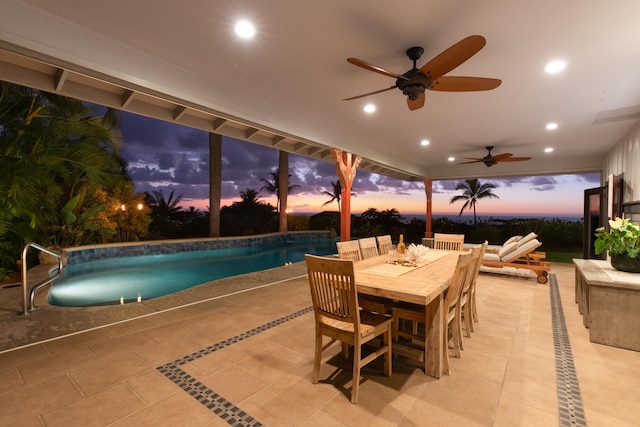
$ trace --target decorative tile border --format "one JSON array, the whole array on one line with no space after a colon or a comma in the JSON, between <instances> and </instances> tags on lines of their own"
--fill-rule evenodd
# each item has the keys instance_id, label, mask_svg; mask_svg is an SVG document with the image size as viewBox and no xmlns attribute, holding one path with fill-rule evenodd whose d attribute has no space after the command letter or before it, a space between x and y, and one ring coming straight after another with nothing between
<instances>
[{"instance_id":1,"label":"decorative tile border","mask_svg":"<svg viewBox=\"0 0 640 427\"><path fill-rule=\"evenodd\" d=\"M312 311L312 306L301 310L252 329L236 336L212 345L156 368L162 374L219 417L234 427L255 427L264 426L258 420L213 391L183 370L181 366L289 321ZM554 274L549 274L549 280L552 315L552 325L554 341L556 364L558 400L559 412L559 425L571 427L587 427L576 373L556 277Z\"/></svg>"},{"instance_id":2,"label":"decorative tile border","mask_svg":"<svg viewBox=\"0 0 640 427\"><path fill-rule=\"evenodd\" d=\"M550 273L549 277L552 317L552 325L554 341L556 365L559 418L559 422L560 426L571 426L586 427L587 425L585 416L577 377L562 306L556 276Z\"/></svg>"},{"instance_id":3,"label":"decorative tile border","mask_svg":"<svg viewBox=\"0 0 640 427\"><path fill-rule=\"evenodd\" d=\"M202 251L220 249L279 246L286 242L294 241L330 238L330 231L300 231L296 232L274 233L254 236L195 239L186 239L166 241L153 241L98 245L87 247L70 248L64 249L68 257L68 264L74 264L116 258L127 258L136 256L170 254L185 252Z\"/></svg>"},{"instance_id":4,"label":"decorative tile border","mask_svg":"<svg viewBox=\"0 0 640 427\"><path fill-rule=\"evenodd\" d=\"M248 338L303 315L313 311L312 306L301 310L252 329L236 336L212 345L156 368L161 373L211 411L229 424L235 427L254 427L263 426L260 422L221 396L217 394L180 368L181 366Z\"/></svg>"}]
</instances>

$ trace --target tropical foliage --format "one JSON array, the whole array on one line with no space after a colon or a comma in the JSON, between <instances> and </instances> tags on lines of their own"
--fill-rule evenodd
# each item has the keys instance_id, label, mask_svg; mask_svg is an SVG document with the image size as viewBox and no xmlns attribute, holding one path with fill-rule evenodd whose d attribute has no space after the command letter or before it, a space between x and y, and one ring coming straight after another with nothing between
<instances>
[{"instance_id":1,"label":"tropical foliage","mask_svg":"<svg viewBox=\"0 0 640 427\"><path fill-rule=\"evenodd\" d=\"M260 200L259 192L254 189L248 188L240 193L241 200L232 204L221 208L221 235L247 235L277 231L277 212L273 206Z\"/></svg>"},{"instance_id":2,"label":"tropical foliage","mask_svg":"<svg viewBox=\"0 0 640 427\"><path fill-rule=\"evenodd\" d=\"M113 114L106 115L73 99L3 82L0 89L0 192L0 238L5 242L14 259L19 258L20 249L27 241L34 241L47 245L69 246L108 236L108 223L101 222L98 214L105 206L94 203L93 196L100 189L110 191L125 182L124 163L118 155L121 139L114 126Z\"/></svg>"},{"instance_id":3,"label":"tropical foliage","mask_svg":"<svg viewBox=\"0 0 640 427\"><path fill-rule=\"evenodd\" d=\"M596 239L594 242L596 255L608 251L609 255L626 255L631 258L640 258L640 225L631 223L628 218L617 218L614 220L609 220L609 225L610 231L607 231L605 227L596 228Z\"/></svg>"}]
</instances>

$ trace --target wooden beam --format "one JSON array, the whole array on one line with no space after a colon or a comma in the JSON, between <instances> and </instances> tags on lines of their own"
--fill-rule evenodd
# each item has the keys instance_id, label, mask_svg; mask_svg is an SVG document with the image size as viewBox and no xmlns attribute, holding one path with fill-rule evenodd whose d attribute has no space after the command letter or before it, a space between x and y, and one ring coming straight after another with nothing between
<instances>
[{"instance_id":1,"label":"wooden beam","mask_svg":"<svg viewBox=\"0 0 640 427\"><path fill-rule=\"evenodd\" d=\"M284 141L285 137L279 135L275 135L271 140L271 144L273 147L277 147Z\"/></svg>"},{"instance_id":2,"label":"wooden beam","mask_svg":"<svg viewBox=\"0 0 640 427\"><path fill-rule=\"evenodd\" d=\"M322 148L313 146L310 146L308 150L308 155L312 156L314 154L322 150Z\"/></svg>"},{"instance_id":3,"label":"wooden beam","mask_svg":"<svg viewBox=\"0 0 640 427\"><path fill-rule=\"evenodd\" d=\"M135 95L135 92L127 89L122 95L122 99L121 104L122 109L126 109L127 107L133 99Z\"/></svg>"},{"instance_id":4,"label":"wooden beam","mask_svg":"<svg viewBox=\"0 0 640 427\"><path fill-rule=\"evenodd\" d=\"M256 134L258 133L259 129L255 128L250 128L246 130L245 134L245 138L248 140Z\"/></svg>"},{"instance_id":5,"label":"wooden beam","mask_svg":"<svg viewBox=\"0 0 640 427\"><path fill-rule=\"evenodd\" d=\"M187 107L179 105L177 105L174 110L173 115L173 117L174 121L178 121L185 113L187 109Z\"/></svg>"},{"instance_id":6,"label":"wooden beam","mask_svg":"<svg viewBox=\"0 0 640 427\"><path fill-rule=\"evenodd\" d=\"M215 131L217 130L224 125L227 121L226 119L221 118L217 118L217 119L213 121L213 130Z\"/></svg>"},{"instance_id":7,"label":"wooden beam","mask_svg":"<svg viewBox=\"0 0 640 427\"><path fill-rule=\"evenodd\" d=\"M69 71L64 69L59 69L56 71L55 78L55 91L57 92L61 91L64 85L69 74Z\"/></svg>"}]
</instances>

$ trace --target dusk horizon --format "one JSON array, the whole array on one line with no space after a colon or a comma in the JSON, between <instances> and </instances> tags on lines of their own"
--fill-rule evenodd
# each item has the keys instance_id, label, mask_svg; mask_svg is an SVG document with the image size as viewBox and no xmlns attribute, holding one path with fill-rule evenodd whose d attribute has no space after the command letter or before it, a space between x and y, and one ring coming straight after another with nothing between
<instances>
[{"instance_id":1,"label":"dusk horizon","mask_svg":"<svg viewBox=\"0 0 640 427\"><path fill-rule=\"evenodd\" d=\"M128 164L128 172L138 193L161 191L167 199L173 190L174 198L182 195L181 207L185 209L194 208L206 212L209 204L209 173L208 132L129 113L122 113L122 132L125 143L122 155ZM582 216L584 190L600 186L600 173L545 176L531 176L488 178L478 177L481 183L491 183L497 187L491 191L500 198L480 199L476 205L478 215L517 215ZM260 200L276 206L276 196L260 190L264 184L261 178L271 180L271 173L278 168L279 150L223 136L222 151L222 195L220 207L229 206L240 199L240 193L248 189L259 191ZM372 208L379 210L396 209L402 216L423 215L426 211L426 199L424 183L403 181L363 171L358 169L352 186L351 211L356 215ZM289 185L300 185L288 197L287 208L294 212L319 212L338 208L336 203L324 204L331 199L324 191L333 192L332 183L338 180L333 162L323 161L289 153ZM463 203L448 203L452 197L462 193L455 187L464 180L434 180L432 187L434 215L458 215Z\"/></svg>"}]
</instances>

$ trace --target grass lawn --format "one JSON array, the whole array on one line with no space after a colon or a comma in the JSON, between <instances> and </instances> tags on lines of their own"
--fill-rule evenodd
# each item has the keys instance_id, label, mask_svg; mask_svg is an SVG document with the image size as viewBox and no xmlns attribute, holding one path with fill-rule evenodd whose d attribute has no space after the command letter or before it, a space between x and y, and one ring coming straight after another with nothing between
<instances>
[{"instance_id":1,"label":"grass lawn","mask_svg":"<svg viewBox=\"0 0 640 427\"><path fill-rule=\"evenodd\" d=\"M581 250L561 249L545 249L546 255L546 261L555 262L572 263L572 258L579 258L581 259L583 255Z\"/></svg>"}]
</instances>

